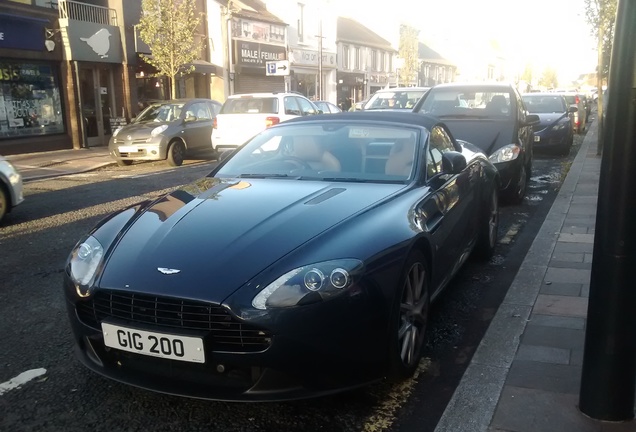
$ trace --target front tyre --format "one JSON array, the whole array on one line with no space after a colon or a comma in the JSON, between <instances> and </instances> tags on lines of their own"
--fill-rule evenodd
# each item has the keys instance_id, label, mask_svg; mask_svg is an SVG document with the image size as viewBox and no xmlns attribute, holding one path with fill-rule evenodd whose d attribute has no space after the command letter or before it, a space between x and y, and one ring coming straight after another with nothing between
<instances>
[{"instance_id":1,"label":"front tyre","mask_svg":"<svg viewBox=\"0 0 636 432\"><path fill-rule=\"evenodd\" d=\"M498 235L499 219L499 211L498 192L496 187L493 187L490 196L489 201L484 208L479 224L477 242L475 248L475 253L478 258L484 260L490 259L494 253Z\"/></svg>"},{"instance_id":2,"label":"front tyre","mask_svg":"<svg viewBox=\"0 0 636 432\"><path fill-rule=\"evenodd\" d=\"M184 160L185 156L185 148L182 142L178 141L174 141L168 149L167 161L170 166L181 166Z\"/></svg>"},{"instance_id":3,"label":"front tyre","mask_svg":"<svg viewBox=\"0 0 636 432\"><path fill-rule=\"evenodd\" d=\"M116 161L118 166L128 166L132 165L133 161L131 160L123 160L119 159Z\"/></svg>"},{"instance_id":4,"label":"front tyre","mask_svg":"<svg viewBox=\"0 0 636 432\"><path fill-rule=\"evenodd\" d=\"M395 298L391 315L390 330L390 358L388 378L392 381L399 381L411 377L414 373L419 363L424 343L429 313L430 302L428 266L424 256L420 251L414 250L407 260L403 271Z\"/></svg>"},{"instance_id":5,"label":"front tyre","mask_svg":"<svg viewBox=\"0 0 636 432\"><path fill-rule=\"evenodd\" d=\"M9 196L7 192L1 184L0 185L0 221L1 223L3 219L7 213L9 208Z\"/></svg>"}]
</instances>

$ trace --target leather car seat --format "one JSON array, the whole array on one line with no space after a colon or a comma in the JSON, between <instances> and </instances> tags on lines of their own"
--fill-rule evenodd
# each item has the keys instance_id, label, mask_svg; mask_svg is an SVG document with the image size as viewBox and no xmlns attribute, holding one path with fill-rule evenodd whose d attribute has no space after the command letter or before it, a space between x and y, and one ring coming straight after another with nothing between
<instances>
[{"instance_id":1,"label":"leather car seat","mask_svg":"<svg viewBox=\"0 0 636 432\"><path fill-rule=\"evenodd\" d=\"M385 167L385 174L388 175L403 176L408 177L412 170L414 161L415 149L415 138L410 138L408 139L401 139L396 141L390 151Z\"/></svg>"},{"instance_id":2,"label":"leather car seat","mask_svg":"<svg viewBox=\"0 0 636 432\"><path fill-rule=\"evenodd\" d=\"M341 165L338 159L332 154L324 149L314 136L296 136L293 140L293 149L292 156L299 158L308 163L311 168L317 171L341 171Z\"/></svg>"}]
</instances>

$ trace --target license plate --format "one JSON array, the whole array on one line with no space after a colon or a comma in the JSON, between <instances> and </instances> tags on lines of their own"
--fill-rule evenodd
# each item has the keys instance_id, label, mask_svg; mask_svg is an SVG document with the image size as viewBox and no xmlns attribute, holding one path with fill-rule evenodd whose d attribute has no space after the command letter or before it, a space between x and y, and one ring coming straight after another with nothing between
<instances>
[{"instance_id":1,"label":"license plate","mask_svg":"<svg viewBox=\"0 0 636 432\"><path fill-rule=\"evenodd\" d=\"M534 136L534 142L540 142L541 139L540 136Z\"/></svg>"},{"instance_id":2,"label":"license plate","mask_svg":"<svg viewBox=\"0 0 636 432\"><path fill-rule=\"evenodd\" d=\"M133 146L119 146L118 149L120 153L133 153L138 151L137 147Z\"/></svg>"},{"instance_id":3,"label":"license plate","mask_svg":"<svg viewBox=\"0 0 636 432\"><path fill-rule=\"evenodd\" d=\"M139 354L187 362L204 363L205 361L203 342L201 338L147 331L119 326L106 323L102 323L102 328L105 346Z\"/></svg>"}]
</instances>

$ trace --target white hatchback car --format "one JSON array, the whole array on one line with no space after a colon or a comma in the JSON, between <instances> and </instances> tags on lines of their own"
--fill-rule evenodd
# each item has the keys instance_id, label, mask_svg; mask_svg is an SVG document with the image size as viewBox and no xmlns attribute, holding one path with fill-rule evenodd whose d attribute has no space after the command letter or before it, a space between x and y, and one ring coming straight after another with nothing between
<instances>
[{"instance_id":1,"label":"white hatchback car","mask_svg":"<svg viewBox=\"0 0 636 432\"><path fill-rule=\"evenodd\" d=\"M1 222L5 215L24 200L23 195L23 185L22 176L14 166L7 160L4 157L0 156L0 220Z\"/></svg>"},{"instance_id":2,"label":"white hatchback car","mask_svg":"<svg viewBox=\"0 0 636 432\"><path fill-rule=\"evenodd\" d=\"M226 100L214 121L212 135L212 147L215 153L225 150L232 150L238 147L260 132L271 126L296 117L319 114L321 111L307 98L299 94L293 93L257 93L233 95Z\"/></svg>"}]
</instances>

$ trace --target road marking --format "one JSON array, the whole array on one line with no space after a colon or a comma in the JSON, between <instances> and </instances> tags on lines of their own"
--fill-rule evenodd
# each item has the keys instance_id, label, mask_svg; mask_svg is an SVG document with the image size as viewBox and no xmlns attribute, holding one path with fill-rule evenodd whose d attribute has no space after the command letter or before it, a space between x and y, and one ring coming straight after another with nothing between
<instances>
[{"instance_id":1,"label":"road marking","mask_svg":"<svg viewBox=\"0 0 636 432\"><path fill-rule=\"evenodd\" d=\"M499 243L504 244L510 244L515 236L517 235L521 227L521 223L514 223L507 232L505 236L499 241Z\"/></svg>"},{"instance_id":2,"label":"road marking","mask_svg":"<svg viewBox=\"0 0 636 432\"><path fill-rule=\"evenodd\" d=\"M0 396L9 391L15 389L24 384L46 373L46 369L41 368L29 370L24 372L4 383L0 383Z\"/></svg>"},{"instance_id":3,"label":"road marking","mask_svg":"<svg viewBox=\"0 0 636 432\"><path fill-rule=\"evenodd\" d=\"M401 407L406 403L417 383L419 375L425 372L430 367L431 363L430 358L422 358L412 378L406 380L393 386L389 393L375 410L376 412L365 421L363 429L364 432L380 432L389 429L392 425L396 418L396 414Z\"/></svg>"}]
</instances>

